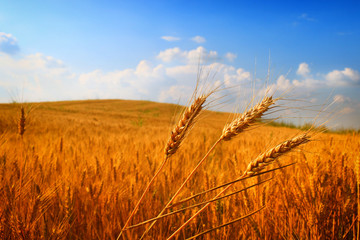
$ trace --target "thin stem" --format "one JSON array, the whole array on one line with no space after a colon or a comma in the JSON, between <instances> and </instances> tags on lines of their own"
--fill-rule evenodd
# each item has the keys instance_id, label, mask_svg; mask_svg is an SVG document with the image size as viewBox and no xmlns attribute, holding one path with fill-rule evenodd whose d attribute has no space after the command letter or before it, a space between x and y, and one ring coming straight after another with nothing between
<instances>
[{"instance_id":1,"label":"thin stem","mask_svg":"<svg viewBox=\"0 0 360 240\"><path fill-rule=\"evenodd\" d=\"M263 181L247 187L242 189L226 195L218 198L206 201L199 203L186 207L177 210L172 212L161 215L161 216L150 219L147 220L137 224L127 227L126 230L129 229L138 227L146 224L156 220L182 212L189 209L203 205L209 202L211 202L219 200L236 194L242 192L246 190L264 183L271 180L273 178L270 178Z\"/></svg>"},{"instance_id":2,"label":"thin stem","mask_svg":"<svg viewBox=\"0 0 360 240\"><path fill-rule=\"evenodd\" d=\"M262 206L262 207L246 215L239 218L233 220L224 224L218 226L210 229L198 234L186 239L187 240L194 239L205 234L217 229L230 225L241 220L251 216L265 208L265 206Z\"/></svg>"},{"instance_id":3,"label":"thin stem","mask_svg":"<svg viewBox=\"0 0 360 240\"><path fill-rule=\"evenodd\" d=\"M175 203L168 207L169 208L171 208L186 202L192 199L197 197L215 190L237 182L242 181L246 179L255 177L261 175L278 170L295 164L297 163L293 163L289 164L279 167L269 170L261 172L255 175L246 177L241 179L237 179L215 187L204 191L193 195L187 198L181 200Z\"/></svg>"},{"instance_id":4,"label":"thin stem","mask_svg":"<svg viewBox=\"0 0 360 240\"><path fill-rule=\"evenodd\" d=\"M196 166L184 181L180 187L178 189L174 195L166 205L161 211L158 215L157 217L160 217L168 207L173 202L180 192L184 187L189 180L193 175L195 172L201 165L206 159L213 150L221 140L221 138L219 138L213 145L206 154L199 162ZM144 238L144 237L149 231L156 222L156 219L145 231L140 239L140 240Z\"/></svg>"},{"instance_id":5,"label":"thin stem","mask_svg":"<svg viewBox=\"0 0 360 240\"><path fill-rule=\"evenodd\" d=\"M212 202L211 201L209 202L199 210L191 217L180 227L166 240L169 240L171 239L178 233L187 225L198 215L209 206ZM229 185L217 194L212 200L216 199L217 198L226 191L233 185L233 183ZM247 175L243 174L242 176L238 178L239 180L245 177Z\"/></svg>"},{"instance_id":6,"label":"thin stem","mask_svg":"<svg viewBox=\"0 0 360 240\"><path fill-rule=\"evenodd\" d=\"M167 161L168 157L165 157L165 158L156 172L148 184L142 195L136 205L131 214L128 218L125 224L122 229L117 238L117 240L119 240L123 232L129 223L132 218L135 214L140 204L144 198L145 194L147 193L150 188L150 187L155 179L161 171L165 165L165 164Z\"/></svg>"}]
</instances>

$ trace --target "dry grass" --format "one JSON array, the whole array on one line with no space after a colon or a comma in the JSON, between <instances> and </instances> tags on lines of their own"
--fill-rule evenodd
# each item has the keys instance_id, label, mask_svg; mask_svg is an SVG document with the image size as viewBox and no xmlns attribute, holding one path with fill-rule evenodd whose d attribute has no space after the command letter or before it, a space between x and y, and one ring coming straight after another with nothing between
<instances>
[{"instance_id":1,"label":"dry grass","mask_svg":"<svg viewBox=\"0 0 360 240\"><path fill-rule=\"evenodd\" d=\"M170 121L176 106L149 102L112 100L108 101L89 101L44 103L31 113L32 122L27 123L22 141L18 136L17 122L20 109L10 104L0 104L0 239L116 239L142 193L164 158L164 153ZM197 238L204 239L356 239L358 235L358 182L355 165L360 149L360 137L357 133L342 135L320 133L315 140L278 159L270 158L274 168L296 161L294 165L235 183L229 188L229 192L243 191L215 201L176 235L179 240L225 225ZM300 134L299 130L279 127L262 126L245 132L228 142L221 142L209 156L207 160L195 173L178 196L179 200L239 178L252 160L271 147ZM222 133L223 126L228 116L222 113L208 113L206 119L201 119L152 185L131 222L135 224L157 216L197 163ZM147 239L166 239L196 212L196 208L189 209L160 219L147 235ZM139 239L146 227L139 227L123 231L124 239ZM191 205L213 199L217 194L215 190L183 203ZM241 218L259 210L265 204L266 208L246 218ZM257 186L242 190L253 185Z\"/></svg>"}]
</instances>

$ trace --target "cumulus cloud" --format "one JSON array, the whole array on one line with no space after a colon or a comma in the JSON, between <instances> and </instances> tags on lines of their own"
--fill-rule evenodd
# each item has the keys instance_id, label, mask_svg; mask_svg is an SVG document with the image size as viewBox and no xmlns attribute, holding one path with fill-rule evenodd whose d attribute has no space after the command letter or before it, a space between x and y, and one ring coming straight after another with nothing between
<instances>
[{"instance_id":1,"label":"cumulus cloud","mask_svg":"<svg viewBox=\"0 0 360 240\"><path fill-rule=\"evenodd\" d=\"M329 72L326 76L326 78L328 85L333 86L349 86L360 85L360 73L357 71L350 68L345 68L344 70L340 71L341 70L336 70Z\"/></svg>"},{"instance_id":2,"label":"cumulus cloud","mask_svg":"<svg viewBox=\"0 0 360 240\"><path fill-rule=\"evenodd\" d=\"M324 85L324 81L312 78L307 78L303 80L298 80L296 79L292 81L292 84L296 87L300 87L310 89L314 89L325 86Z\"/></svg>"},{"instance_id":3,"label":"cumulus cloud","mask_svg":"<svg viewBox=\"0 0 360 240\"><path fill-rule=\"evenodd\" d=\"M9 54L14 54L18 52L19 51L19 47L16 38L10 34L2 32L0 32L0 52L3 52Z\"/></svg>"},{"instance_id":4,"label":"cumulus cloud","mask_svg":"<svg viewBox=\"0 0 360 240\"><path fill-rule=\"evenodd\" d=\"M159 59L164 62L181 61L181 62L190 63L195 63L199 62L199 59L203 59L207 61L212 61L218 59L218 53L215 51L208 51L203 47L201 46L197 48L189 51L184 50L184 51L177 47L168 49L162 51L158 54L157 59Z\"/></svg>"},{"instance_id":5,"label":"cumulus cloud","mask_svg":"<svg viewBox=\"0 0 360 240\"><path fill-rule=\"evenodd\" d=\"M135 95L130 98L136 98L136 95L149 98L153 95L155 97L158 92L159 86L166 86L167 84L165 80L165 71L164 66L160 64L154 67L149 61L141 60L135 69L128 69L105 72L105 73L100 70L96 70L92 72L86 73L79 75L79 82L84 85L100 86L108 86L112 88L127 89Z\"/></svg>"},{"instance_id":6,"label":"cumulus cloud","mask_svg":"<svg viewBox=\"0 0 360 240\"><path fill-rule=\"evenodd\" d=\"M163 40L172 42L173 41L177 41L182 40L178 37L170 36L162 36L161 39L163 39Z\"/></svg>"},{"instance_id":7,"label":"cumulus cloud","mask_svg":"<svg viewBox=\"0 0 360 240\"><path fill-rule=\"evenodd\" d=\"M71 85L65 86L66 84L70 84L76 80L76 75L70 72L63 62L52 57L37 53L38 54L29 55L19 59L15 59L11 55L5 54L0 54L0 87L12 91L19 88L24 88L24 94L28 93L30 100L34 101L43 100L53 100L61 95L64 97L69 97L68 93L72 91Z\"/></svg>"},{"instance_id":8,"label":"cumulus cloud","mask_svg":"<svg viewBox=\"0 0 360 240\"><path fill-rule=\"evenodd\" d=\"M233 86L238 85L248 80L251 80L251 76L250 72L246 71L242 68L239 68L235 70L235 68L231 67L227 67L223 70L224 72L224 82L225 86L229 87Z\"/></svg>"},{"instance_id":9,"label":"cumulus cloud","mask_svg":"<svg viewBox=\"0 0 360 240\"><path fill-rule=\"evenodd\" d=\"M292 85L289 79L288 79L283 75L281 75L277 80L276 85L277 89L286 90L290 89Z\"/></svg>"},{"instance_id":10,"label":"cumulus cloud","mask_svg":"<svg viewBox=\"0 0 360 240\"><path fill-rule=\"evenodd\" d=\"M99 98L104 99L114 98L121 99L143 99L167 102L179 102L184 105L190 97L194 88L199 70L199 59L203 69L203 78L207 78L211 82L227 87L226 94L239 89L235 86L241 86L241 92L236 94L243 96L247 99L251 99L253 92L253 83L260 97L266 92L261 89L264 85L264 81L253 80L251 73L246 69L219 62L218 52L200 46L194 49L183 50L177 47L163 50L157 55L156 59L144 60L139 61L135 66L125 69L118 69L111 71L105 71L101 69L96 69L78 74L71 71L64 62L56 58L39 53L26 56L14 56L0 52L0 88L11 90L19 88L24 88L25 101L32 101ZM274 82L269 83L272 91L286 92L288 90L294 91L301 97L308 96L310 101L313 97L308 93L317 89L322 91L336 85L343 88L342 94L336 94L333 99L336 103L341 103L344 113L359 114L360 105L353 95L351 99L344 94L347 86L359 86L360 76L359 72L350 68L342 70L334 70L327 73L317 73L311 74L307 63L301 63L298 70L298 80L281 74ZM221 56L227 56L229 61L235 57L230 53ZM318 101L321 101L322 97L317 95ZM208 70L213 72L207 76Z\"/></svg>"},{"instance_id":11,"label":"cumulus cloud","mask_svg":"<svg viewBox=\"0 0 360 240\"><path fill-rule=\"evenodd\" d=\"M310 72L310 71L309 67L307 63L303 62L304 63L299 64L299 66L297 70L297 74L303 76L307 76Z\"/></svg>"},{"instance_id":12,"label":"cumulus cloud","mask_svg":"<svg viewBox=\"0 0 360 240\"><path fill-rule=\"evenodd\" d=\"M103 98L142 99L158 100L173 99L174 85L178 89L189 89L194 87L197 78L199 58L209 60L219 59L216 51L207 50L201 46L197 48L184 51L178 48L167 49L159 53L158 58L162 62L143 60L139 61L137 65L132 68L109 71L105 71L98 69L78 74L71 71L64 62L53 57L38 53L18 58L15 58L8 54L0 53L0 88L10 91L19 88L24 88L24 94L27 101L55 100L68 99ZM203 68L211 67L216 70L221 67L211 62ZM184 92L191 92L190 89Z\"/></svg>"},{"instance_id":13,"label":"cumulus cloud","mask_svg":"<svg viewBox=\"0 0 360 240\"><path fill-rule=\"evenodd\" d=\"M349 114L355 112L355 109L351 107L347 107L343 108L340 112L343 114Z\"/></svg>"},{"instance_id":14,"label":"cumulus cloud","mask_svg":"<svg viewBox=\"0 0 360 240\"><path fill-rule=\"evenodd\" d=\"M174 85L176 86L171 86L171 87L162 91L161 92L159 96L159 101L162 102L175 102L180 100L181 99L190 99L193 91L193 88L189 86L183 85Z\"/></svg>"},{"instance_id":15,"label":"cumulus cloud","mask_svg":"<svg viewBox=\"0 0 360 240\"><path fill-rule=\"evenodd\" d=\"M351 99L340 94L338 94L339 95L335 95L333 98L333 101L339 103L350 102L351 100Z\"/></svg>"},{"instance_id":16,"label":"cumulus cloud","mask_svg":"<svg viewBox=\"0 0 360 240\"><path fill-rule=\"evenodd\" d=\"M206 42L206 39L204 37L200 36L196 36L192 38L191 39L191 40L197 43L202 43Z\"/></svg>"},{"instance_id":17,"label":"cumulus cloud","mask_svg":"<svg viewBox=\"0 0 360 240\"><path fill-rule=\"evenodd\" d=\"M229 62L233 62L237 57L237 55L233 53L229 52L227 53L226 53L225 57Z\"/></svg>"}]
</instances>

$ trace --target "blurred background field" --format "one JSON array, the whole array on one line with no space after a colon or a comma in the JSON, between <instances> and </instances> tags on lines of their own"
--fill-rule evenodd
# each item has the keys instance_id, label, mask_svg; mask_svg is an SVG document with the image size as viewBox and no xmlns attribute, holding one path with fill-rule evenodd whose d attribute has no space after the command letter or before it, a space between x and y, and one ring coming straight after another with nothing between
<instances>
[{"instance_id":1,"label":"blurred background field","mask_svg":"<svg viewBox=\"0 0 360 240\"><path fill-rule=\"evenodd\" d=\"M0 239L115 239L145 187L163 158L165 145L171 130L175 113L181 110L179 106L146 101L112 100L92 100L88 101L70 101L33 104L31 112L27 115L25 132L22 138L18 133L18 122L20 109L18 104L0 104ZM249 190L214 203L179 234L177 239L183 239L246 214L266 204L266 208L254 215L239 222L204 235L198 239L358 239L358 199L360 137L358 132L317 134L314 140L276 162L273 167L296 162L293 166L244 181L233 186L233 191L269 178L273 179ZM179 199L235 179L241 175L250 161L269 148L301 132L298 128L289 128L280 124L273 126L262 124L236 137L233 141L221 143L187 185ZM202 116L175 156L170 159L164 170L155 181L133 220L134 224L156 216L187 175L221 134L222 129L228 121L228 113L206 111ZM148 239L164 239L194 213L193 209L163 219L157 222L148 235ZM144 226L125 231L125 239L138 239L144 230ZM26 111L30 106L24 105Z\"/></svg>"}]
</instances>

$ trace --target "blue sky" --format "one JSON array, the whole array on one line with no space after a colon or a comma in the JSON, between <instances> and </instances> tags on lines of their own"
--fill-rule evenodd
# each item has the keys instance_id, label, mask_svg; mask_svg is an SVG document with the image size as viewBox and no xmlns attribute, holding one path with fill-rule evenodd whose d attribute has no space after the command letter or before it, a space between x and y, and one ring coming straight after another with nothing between
<instances>
[{"instance_id":1,"label":"blue sky","mask_svg":"<svg viewBox=\"0 0 360 240\"><path fill-rule=\"evenodd\" d=\"M9 102L14 92L21 91L25 101L37 101L103 98L142 99L166 102L178 102L179 98L185 99L192 88L196 79L197 61L200 54L209 60L204 64L220 69L216 79L227 86L240 85L255 78L265 80L270 56L271 86L279 91L291 88L295 97L307 99L315 106L336 100L336 111L342 114L332 125L360 128L360 46L360 1L69 1L52 0L47 1L1 1L0 6L0 102ZM330 100L325 99L331 94Z\"/></svg>"}]
</instances>

